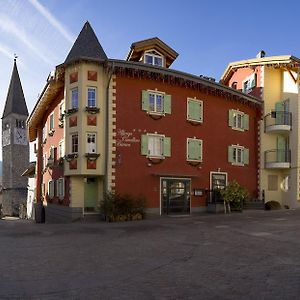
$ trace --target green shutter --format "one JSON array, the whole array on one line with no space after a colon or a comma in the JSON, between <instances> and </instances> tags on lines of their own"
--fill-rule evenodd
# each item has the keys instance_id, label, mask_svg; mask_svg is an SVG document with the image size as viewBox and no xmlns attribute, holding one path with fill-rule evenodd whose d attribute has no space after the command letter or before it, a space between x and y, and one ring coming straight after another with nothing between
<instances>
[{"instance_id":1,"label":"green shutter","mask_svg":"<svg viewBox=\"0 0 300 300\"><path fill-rule=\"evenodd\" d=\"M188 118L189 120L202 121L203 114L202 109L202 102L191 100L193 99L189 99L188 102Z\"/></svg>"},{"instance_id":2,"label":"green shutter","mask_svg":"<svg viewBox=\"0 0 300 300\"><path fill-rule=\"evenodd\" d=\"M143 90L142 93L142 110L147 111L149 110L149 95L148 91Z\"/></svg>"},{"instance_id":3,"label":"green shutter","mask_svg":"<svg viewBox=\"0 0 300 300\"><path fill-rule=\"evenodd\" d=\"M230 146L228 146L228 162L233 163L234 162L233 157L233 155L234 147Z\"/></svg>"},{"instance_id":4,"label":"green shutter","mask_svg":"<svg viewBox=\"0 0 300 300\"><path fill-rule=\"evenodd\" d=\"M284 101L280 101L276 103L275 104L276 117L275 121L276 125L280 125L284 124L284 114L285 108Z\"/></svg>"},{"instance_id":5,"label":"green shutter","mask_svg":"<svg viewBox=\"0 0 300 300\"><path fill-rule=\"evenodd\" d=\"M146 135L142 135L141 138L141 154L144 155L148 155L148 136Z\"/></svg>"},{"instance_id":6,"label":"green shutter","mask_svg":"<svg viewBox=\"0 0 300 300\"><path fill-rule=\"evenodd\" d=\"M285 137L279 135L278 137L277 135L277 161L280 162L285 162L286 142L286 141Z\"/></svg>"},{"instance_id":7,"label":"green shutter","mask_svg":"<svg viewBox=\"0 0 300 300\"><path fill-rule=\"evenodd\" d=\"M251 77L250 80L250 88L254 88L256 85L257 80L257 76L255 72Z\"/></svg>"},{"instance_id":8,"label":"green shutter","mask_svg":"<svg viewBox=\"0 0 300 300\"><path fill-rule=\"evenodd\" d=\"M231 127L233 127L234 123L234 109L233 111L232 109L228 111L228 125Z\"/></svg>"},{"instance_id":9,"label":"green shutter","mask_svg":"<svg viewBox=\"0 0 300 300\"><path fill-rule=\"evenodd\" d=\"M245 130L249 130L249 115L248 114L244 114L243 117L243 129Z\"/></svg>"},{"instance_id":10,"label":"green shutter","mask_svg":"<svg viewBox=\"0 0 300 300\"><path fill-rule=\"evenodd\" d=\"M171 155L171 138L169 137L164 137L163 140L163 156L168 157L172 156Z\"/></svg>"},{"instance_id":11,"label":"green shutter","mask_svg":"<svg viewBox=\"0 0 300 300\"><path fill-rule=\"evenodd\" d=\"M171 95L164 95L164 102L163 100L164 106L164 113L169 114L171 114Z\"/></svg>"},{"instance_id":12,"label":"green shutter","mask_svg":"<svg viewBox=\"0 0 300 300\"><path fill-rule=\"evenodd\" d=\"M245 148L244 147L243 154L243 163L247 165L249 164L249 149Z\"/></svg>"},{"instance_id":13,"label":"green shutter","mask_svg":"<svg viewBox=\"0 0 300 300\"><path fill-rule=\"evenodd\" d=\"M202 161L202 142L201 140L193 139L188 139L187 152L187 159L190 160Z\"/></svg>"}]
</instances>

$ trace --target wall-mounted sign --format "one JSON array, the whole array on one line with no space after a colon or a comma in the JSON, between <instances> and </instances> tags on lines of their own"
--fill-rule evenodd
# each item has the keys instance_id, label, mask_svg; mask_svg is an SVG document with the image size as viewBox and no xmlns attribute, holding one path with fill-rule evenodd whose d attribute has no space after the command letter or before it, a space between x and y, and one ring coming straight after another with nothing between
<instances>
[{"instance_id":1,"label":"wall-mounted sign","mask_svg":"<svg viewBox=\"0 0 300 300\"><path fill-rule=\"evenodd\" d=\"M140 139L133 136L133 132L130 132L123 129L119 129L117 132L117 146L122 147L130 147L132 143L139 143L140 141Z\"/></svg>"}]
</instances>

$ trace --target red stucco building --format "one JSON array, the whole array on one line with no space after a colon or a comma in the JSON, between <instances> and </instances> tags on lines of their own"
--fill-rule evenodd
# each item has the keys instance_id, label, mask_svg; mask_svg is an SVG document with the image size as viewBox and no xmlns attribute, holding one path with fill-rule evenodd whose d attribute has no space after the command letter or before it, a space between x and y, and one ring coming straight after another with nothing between
<instances>
[{"instance_id":1,"label":"red stucco building","mask_svg":"<svg viewBox=\"0 0 300 300\"><path fill-rule=\"evenodd\" d=\"M144 196L147 200L147 212L156 214L191 213L205 210L210 190L223 187L230 181L235 179L250 192L251 197L257 197L257 164L258 130L260 116L261 102L256 98L215 82L212 78L188 74L170 69L172 63L179 54L158 38L147 39L133 44L126 60L108 59L90 25L86 23L66 59L49 77L45 88L28 120L29 136L31 141L37 141L37 185L41 187L37 191L37 200L46 206L46 220L73 220L89 213L98 213L99 203L108 191L137 196Z\"/></svg>"}]
</instances>

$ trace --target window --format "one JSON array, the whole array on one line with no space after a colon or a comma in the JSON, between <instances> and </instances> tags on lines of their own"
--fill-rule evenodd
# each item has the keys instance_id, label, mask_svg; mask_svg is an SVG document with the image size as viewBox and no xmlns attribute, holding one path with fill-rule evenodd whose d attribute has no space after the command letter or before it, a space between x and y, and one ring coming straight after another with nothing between
<instances>
[{"instance_id":1,"label":"window","mask_svg":"<svg viewBox=\"0 0 300 300\"><path fill-rule=\"evenodd\" d=\"M232 82L231 86L233 89L237 89L237 82L235 81L236 82Z\"/></svg>"},{"instance_id":2,"label":"window","mask_svg":"<svg viewBox=\"0 0 300 300\"><path fill-rule=\"evenodd\" d=\"M49 125L49 129L50 131L54 130L54 113L51 113L50 118Z\"/></svg>"},{"instance_id":3,"label":"window","mask_svg":"<svg viewBox=\"0 0 300 300\"><path fill-rule=\"evenodd\" d=\"M236 110L230 109L228 115L228 124L232 129L244 131L247 130L249 130L249 115L245 114L245 113L238 110Z\"/></svg>"},{"instance_id":4,"label":"window","mask_svg":"<svg viewBox=\"0 0 300 300\"><path fill-rule=\"evenodd\" d=\"M171 155L171 138L156 134L148 134L146 135L142 135L141 140L141 154L150 157L155 157L159 158L170 157Z\"/></svg>"},{"instance_id":5,"label":"window","mask_svg":"<svg viewBox=\"0 0 300 300\"><path fill-rule=\"evenodd\" d=\"M150 52L146 52L144 56L144 62L147 64L149 64L162 67L163 65L163 56L156 52L157 51L152 51Z\"/></svg>"},{"instance_id":6,"label":"window","mask_svg":"<svg viewBox=\"0 0 300 300\"><path fill-rule=\"evenodd\" d=\"M202 160L202 140L194 138L187 138L187 160L190 161L194 161L201 162Z\"/></svg>"},{"instance_id":7,"label":"window","mask_svg":"<svg viewBox=\"0 0 300 300\"><path fill-rule=\"evenodd\" d=\"M242 146L237 145L233 145L228 147L228 161L233 165L241 165L241 166L250 164L249 163L249 149L246 148Z\"/></svg>"},{"instance_id":8,"label":"window","mask_svg":"<svg viewBox=\"0 0 300 300\"><path fill-rule=\"evenodd\" d=\"M71 108L74 109L78 109L78 88L75 88L71 90Z\"/></svg>"},{"instance_id":9,"label":"window","mask_svg":"<svg viewBox=\"0 0 300 300\"><path fill-rule=\"evenodd\" d=\"M88 89L87 102L87 106L90 107L96 107L96 88L89 87Z\"/></svg>"},{"instance_id":10,"label":"window","mask_svg":"<svg viewBox=\"0 0 300 300\"><path fill-rule=\"evenodd\" d=\"M71 139L71 152L74 153L78 153L78 134L76 133L77 134L72 134Z\"/></svg>"},{"instance_id":11,"label":"window","mask_svg":"<svg viewBox=\"0 0 300 300\"><path fill-rule=\"evenodd\" d=\"M51 200L54 196L54 182L55 181L52 180L48 181L48 195Z\"/></svg>"},{"instance_id":12,"label":"window","mask_svg":"<svg viewBox=\"0 0 300 300\"><path fill-rule=\"evenodd\" d=\"M63 199L65 195L65 182L64 178L59 178L56 182L56 196L60 198L61 199Z\"/></svg>"},{"instance_id":13,"label":"window","mask_svg":"<svg viewBox=\"0 0 300 300\"><path fill-rule=\"evenodd\" d=\"M25 126L25 120L16 119L16 127L19 128L23 128L24 130Z\"/></svg>"},{"instance_id":14,"label":"window","mask_svg":"<svg viewBox=\"0 0 300 300\"><path fill-rule=\"evenodd\" d=\"M96 133L88 133L87 136L87 153L96 153Z\"/></svg>"},{"instance_id":15,"label":"window","mask_svg":"<svg viewBox=\"0 0 300 300\"><path fill-rule=\"evenodd\" d=\"M65 153L64 148L64 141L63 140L59 142L59 148L58 146L59 150L58 148L59 152L58 150L59 154L59 158L65 157L64 156L64 151Z\"/></svg>"},{"instance_id":16,"label":"window","mask_svg":"<svg viewBox=\"0 0 300 300\"><path fill-rule=\"evenodd\" d=\"M143 90L145 91L142 91L142 110L146 111L150 114L156 114L160 115L169 114L171 113L171 95L166 95L165 93L146 90L148 91Z\"/></svg>"},{"instance_id":17,"label":"window","mask_svg":"<svg viewBox=\"0 0 300 300\"><path fill-rule=\"evenodd\" d=\"M256 85L256 73L254 73L252 74L246 78L243 82L243 91L244 93L248 93L252 91L252 90Z\"/></svg>"},{"instance_id":18,"label":"window","mask_svg":"<svg viewBox=\"0 0 300 300\"><path fill-rule=\"evenodd\" d=\"M203 101L195 99L189 98L187 98L187 120L193 121L196 122L203 122Z\"/></svg>"}]
</instances>

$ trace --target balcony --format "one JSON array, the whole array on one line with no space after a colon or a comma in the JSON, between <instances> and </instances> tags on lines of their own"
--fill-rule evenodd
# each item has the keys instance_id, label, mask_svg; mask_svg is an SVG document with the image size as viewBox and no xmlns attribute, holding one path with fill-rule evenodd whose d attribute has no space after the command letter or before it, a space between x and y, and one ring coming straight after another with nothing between
<instances>
[{"instance_id":1,"label":"balcony","mask_svg":"<svg viewBox=\"0 0 300 300\"><path fill-rule=\"evenodd\" d=\"M292 127L292 113L288 112L280 111L273 111L269 113L264 117L264 128L266 133L286 134L291 131Z\"/></svg>"},{"instance_id":2,"label":"balcony","mask_svg":"<svg viewBox=\"0 0 300 300\"><path fill-rule=\"evenodd\" d=\"M284 150L274 149L276 150L271 150L265 151L264 155L265 167L267 169L287 169L291 167L291 151L289 150Z\"/></svg>"}]
</instances>

